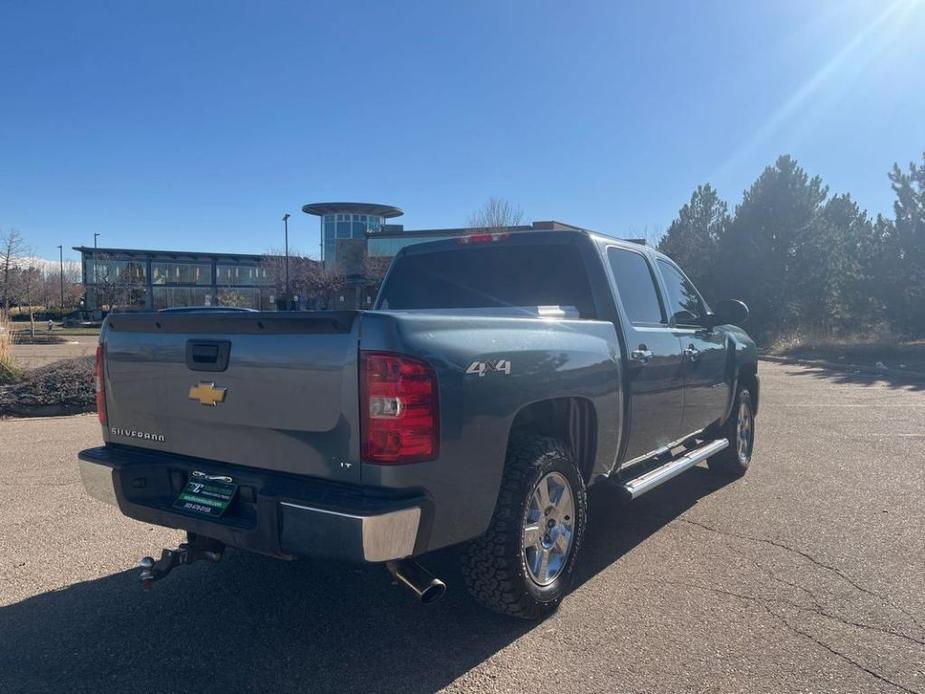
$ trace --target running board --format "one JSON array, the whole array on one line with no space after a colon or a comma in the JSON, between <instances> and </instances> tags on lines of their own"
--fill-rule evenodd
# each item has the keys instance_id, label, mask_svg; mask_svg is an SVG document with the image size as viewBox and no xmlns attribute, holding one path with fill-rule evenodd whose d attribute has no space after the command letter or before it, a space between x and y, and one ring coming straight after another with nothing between
<instances>
[{"instance_id":1,"label":"running board","mask_svg":"<svg viewBox=\"0 0 925 694\"><path fill-rule=\"evenodd\" d=\"M711 442L691 451L640 476L621 484L623 490L628 494L630 499L634 499L649 491L674 477L700 462L718 453L727 447L729 443L727 439L723 438Z\"/></svg>"}]
</instances>

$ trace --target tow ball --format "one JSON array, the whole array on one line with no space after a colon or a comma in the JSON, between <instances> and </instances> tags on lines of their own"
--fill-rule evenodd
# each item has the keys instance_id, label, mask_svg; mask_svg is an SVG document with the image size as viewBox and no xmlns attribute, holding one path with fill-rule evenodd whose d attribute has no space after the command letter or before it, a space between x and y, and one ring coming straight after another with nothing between
<instances>
[{"instance_id":1,"label":"tow ball","mask_svg":"<svg viewBox=\"0 0 925 694\"><path fill-rule=\"evenodd\" d=\"M155 561L151 556L144 556L138 563L140 570L140 578L143 590L150 590L154 582L160 580L170 573L172 569L181 565L187 565L199 560L204 560L216 563L222 559L225 546L219 541L190 534L187 542L180 544L177 549L163 549L159 560Z\"/></svg>"}]
</instances>

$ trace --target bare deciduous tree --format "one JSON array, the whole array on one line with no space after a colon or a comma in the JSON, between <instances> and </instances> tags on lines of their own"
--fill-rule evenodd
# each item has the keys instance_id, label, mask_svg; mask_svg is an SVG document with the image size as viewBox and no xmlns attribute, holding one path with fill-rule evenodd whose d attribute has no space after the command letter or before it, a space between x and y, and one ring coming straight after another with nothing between
<instances>
[{"instance_id":1,"label":"bare deciduous tree","mask_svg":"<svg viewBox=\"0 0 925 694\"><path fill-rule=\"evenodd\" d=\"M658 247L665 233L659 226L645 224L641 228L631 224L621 236L621 238L643 241L645 244L654 248Z\"/></svg>"},{"instance_id":2,"label":"bare deciduous tree","mask_svg":"<svg viewBox=\"0 0 925 694\"><path fill-rule=\"evenodd\" d=\"M369 297L370 304L375 298L392 261L392 257L376 256L366 256L363 265L363 273L366 281L366 285L364 290L365 296Z\"/></svg>"},{"instance_id":3,"label":"bare deciduous tree","mask_svg":"<svg viewBox=\"0 0 925 694\"><path fill-rule=\"evenodd\" d=\"M266 285L272 287L277 297L283 297L286 292L286 259L283 252L278 249L271 249L264 254L260 261L261 270L266 273ZM289 292L294 295L304 295L309 284L309 279L312 273L311 265L316 262L304 256L296 249L290 249L288 262Z\"/></svg>"},{"instance_id":4,"label":"bare deciduous tree","mask_svg":"<svg viewBox=\"0 0 925 694\"><path fill-rule=\"evenodd\" d=\"M35 298L41 284L41 274L40 270L30 265L23 273L23 281L25 298L29 308L30 329L33 339L35 336L35 318L34 314L35 304Z\"/></svg>"},{"instance_id":5,"label":"bare deciduous tree","mask_svg":"<svg viewBox=\"0 0 925 694\"><path fill-rule=\"evenodd\" d=\"M56 307L63 312L79 303L83 290L81 280L79 264L72 261L64 261L63 266L63 273L58 262L41 261L39 268L42 274L42 279L40 295L42 305L49 310Z\"/></svg>"},{"instance_id":6,"label":"bare deciduous tree","mask_svg":"<svg viewBox=\"0 0 925 694\"><path fill-rule=\"evenodd\" d=\"M5 232L0 231L0 274L2 305L0 309L5 315L9 315L9 303L14 290L14 270L19 262L28 255L28 249L24 239L19 231L15 229L10 229Z\"/></svg>"},{"instance_id":7,"label":"bare deciduous tree","mask_svg":"<svg viewBox=\"0 0 925 694\"><path fill-rule=\"evenodd\" d=\"M319 264L312 278L312 282L310 288L310 296L317 298L320 302L322 309L337 308L338 299L346 284L346 277L335 270L325 268Z\"/></svg>"},{"instance_id":8,"label":"bare deciduous tree","mask_svg":"<svg viewBox=\"0 0 925 694\"><path fill-rule=\"evenodd\" d=\"M504 198L490 197L480 208L469 217L468 227L473 230L490 232L502 229L506 227L522 225L523 215L522 209Z\"/></svg>"},{"instance_id":9,"label":"bare deciduous tree","mask_svg":"<svg viewBox=\"0 0 925 694\"><path fill-rule=\"evenodd\" d=\"M319 261L304 256L296 250L290 249L289 262L289 290L291 294L303 297L310 301L314 300L326 309L336 304L336 297L345 285L346 279L342 273L336 270L325 269ZM260 264L267 272L268 285L273 287L278 297L284 296L286 288L286 279L285 258L282 252L274 249L267 252L263 257Z\"/></svg>"}]
</instances>

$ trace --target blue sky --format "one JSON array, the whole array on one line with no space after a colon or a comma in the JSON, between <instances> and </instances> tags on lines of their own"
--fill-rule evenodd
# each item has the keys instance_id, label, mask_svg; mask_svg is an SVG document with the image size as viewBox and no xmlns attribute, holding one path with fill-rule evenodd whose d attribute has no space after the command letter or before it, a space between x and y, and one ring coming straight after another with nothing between
<instances>
[{"instance_id":1,"label":"blue sky","mask_svg":"<svg viewBox=\"0 0 925 694\"><path fill-rule=\"evenodd\" d=\"M299 212L303 203L328 200L366 200L399 205L407 228L460 225L489 195L506 197L522 207L528 219L560 219L622 237L666 227L697 184L711 181L731 204L777 155L788 152L837 192L850 192L871 212L891 213L892 196L886 174L893 163L918 159L925 148L925 2L777 1L759 2L207 2L0 2L0 229L19 228L40 256L57 257L56 245L92 245L93 233L101 231L100 246L260 252L283 245L281 215L291 212L291 245L317 254L318 221Z\"/></svg>"}]
</instances>

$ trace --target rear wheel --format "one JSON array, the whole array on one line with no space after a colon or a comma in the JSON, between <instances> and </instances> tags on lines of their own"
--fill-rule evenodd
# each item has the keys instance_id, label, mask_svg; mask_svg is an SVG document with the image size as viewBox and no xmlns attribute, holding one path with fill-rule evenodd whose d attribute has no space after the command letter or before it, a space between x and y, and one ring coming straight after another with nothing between
<instances>
[{"instance_id":1,"label":"rear wheel","mask_svg":"<svg viewBox=\"0 0 925 694\"><path fill-rule=\"evenodd\" d=\"M560 441L548 437L530 436L511 442L497 506L487 533L470 544L463 555L462 568L469 591L478 602L499 613L526 619L541 619L555 610L569 587L580 543L587 520L587 500L584 480L566 448Z\"/></svg>"},{"instance_id":2,"label":"rear wheel","mask_svg":"<svg viewBox=\"0 0 925 694\"><path fill-rule=\"evenodd\" d=\"M755 422L751 394L747 388L743 387L738 390L732 414L723 427L720 436L726 438L729 442L729 446L718 454L708 460L709 470L728 476L740 477L746 473L751 462L755 431Z\"/></svg>"}]
</instances>

